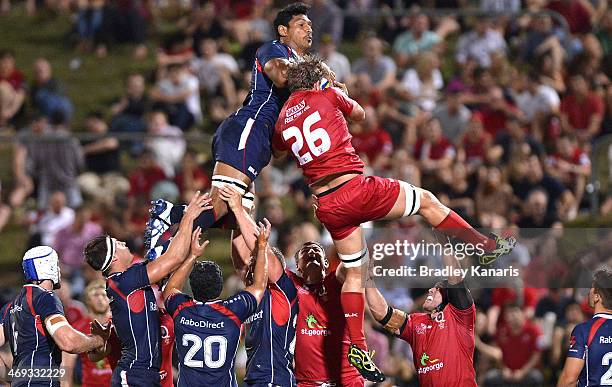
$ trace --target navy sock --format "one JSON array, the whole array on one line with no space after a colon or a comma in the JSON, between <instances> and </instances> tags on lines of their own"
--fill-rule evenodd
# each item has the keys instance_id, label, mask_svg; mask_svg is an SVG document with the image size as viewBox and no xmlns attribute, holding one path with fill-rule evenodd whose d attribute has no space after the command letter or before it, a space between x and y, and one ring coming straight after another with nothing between
<instances>
[{"instance_id":1,"label":"navy sock","mask_svg":"<svg viewBox=\"0 0 612 387\"><path fill-rule=\"evenodd\" d=\"M170 220L171 224L175 224L180 222L182 218L184 211L186 207L185 205L174 205L170 213Z\"/></svg>"}]
</instances>

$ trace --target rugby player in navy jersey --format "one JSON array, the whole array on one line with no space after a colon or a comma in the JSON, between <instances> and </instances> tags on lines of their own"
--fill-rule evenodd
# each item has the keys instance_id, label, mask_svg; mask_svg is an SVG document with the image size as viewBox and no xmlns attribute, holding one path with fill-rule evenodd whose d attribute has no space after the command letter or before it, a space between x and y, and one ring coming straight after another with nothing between
<instances>
[{"instance_id":1,"label":"rugby player in navy jersey","mask_svg":"<svg viewBox=\"0 0 612 387\"><path fill-rule=\"evenodd\" d=\"M219 221L228 211L227 205L219 196L219 188L227 184L231 185L249 200L253 200L253 195L247 192L250 185L271 159L271 140L274 127L280 111L289 94L287 87L286 72L290 63L299 60L310 49L312 42L312 23L307 15L310 6L300 3L293 3L279 11L274 21L274 28L277 34L277 39L264 44L257 50L253 66L250 90L241 107L222 122L217 129L213 141L212 152L215 160L211 193L213 209L202 213L194 224L204 230L209 228ZM182 215L184 206L173 205L160 199L156 201L151 209L151 217L145 233L145 244L151 259L163 253L163 248L154 249L161 235L173 224L178 222Z\"/></svg>"},{"instance_id":2,"label":"rugby player in navy jersey","mask_svg":"<svg viewBox=\"0 0 612 387\"><path fill-rule=\"evenodd\" d=\"M214 301L220 296L223 286L223 279L220 268L215 262L209 261L196 262L197 258L201 256L208 241L200 245L199 240L201 231L198 227L192 238L190 255L177 271L172 275L163 292L167 311L172 315L174 322L177 352L179 360L179 369L178 386L237 386L234 364L237 349L239 342L242 323L255 312L264 294L268 279L268 259L267 244L271 228L260 224L256 246L252 253L256 262L249 282L244 290L227 299ZM181 292L188 275L193 298Z\"/></svg>"},{"instance_id":3,"label":"rugby player in navy jersey","mask_svg":"<svg viewBox=\"0 0 612 387\"><path fill-rule=\"evenodd\" d=\"M608 386L612 384L612 270L608 267L597 270L594 274L592 286L589 292L589 304L594 310L593 318L576 326L571 335L570 346L564 368L558 382L558 387Z\"/></svg>"},{"instance_id":4,"label":"rugby player in navy jersey","mask_svg":"<svg viewBox=\"0 0 612 387\"><path fill-rule=\"evenodd\" d=\"M247 386L293 386L297 385L293 369L293 363L295 348L296 320L298 312L297 289L285 270L286 265L283 254L276 247L269 247L269 268L268 283L262 300L256 312L247 320L245 344L247 352L247 366L244 381ZM250 252L256 242L256 225L244 206L237 191L229 186L220 189L220 194L236 217L238 228L232 235L232 259L234 267L244 281L249 282L248 273L252 272L253 261ZM271 227L269 221L263 219L267 228Z\"/></svg>"},{"instance_id":5,"label":"rugby player in navy jersey","mask_svg":"<svg viewBox=\"0 0 612 387\"><path fill-rule=\"evenodd\" d=\"M73 328L65 318L62 303L53 291L61 286L60 272L57 253L50 246L37 246L27 251L23 258L23 268L26 281L18 296L0 309L0 347L8 341L13 358L13 373L8 375L13 381L11 386L59 386L59 369L62 351L78 354L96 349L103 346L110 333L109 327L102 327L95 319L92 323L90 335L86 335Z\"/></svg>"},{"instance_id":6,"label":"rugby player in navy jersey","mask_svg":"<svg viewBox=\"0 0 612 387\"><path fill-rule=\"evenodd\" d=\"M208 195L201 195L198 190L187 207L177 233L165 253L154 261L147 261L132 265L133 256L124 242L119 241L109 236L96 237L88 243L85 249L85 259L93 269L101 271L106 276L106 289L110 302L113 324L122 346L121 357L113 372L112 385L117 386L123 385L148 387L160 385L161 346L160 320L156 298L151 286L166 277L180 266L189 253L193 222L208 206L210 202Z\"/></svg>"}]
</instances>

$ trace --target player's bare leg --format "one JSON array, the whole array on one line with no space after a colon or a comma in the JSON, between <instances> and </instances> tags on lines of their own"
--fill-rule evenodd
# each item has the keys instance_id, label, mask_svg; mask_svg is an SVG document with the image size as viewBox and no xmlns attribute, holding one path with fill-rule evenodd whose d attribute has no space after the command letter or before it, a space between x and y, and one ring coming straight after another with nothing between
<instances>
[{"instance_id":1,"label":"player's bare leg","mask_svg":"<svg viewBox=\"0 0 612 387\"><path fill-rule=\"evenodd\" d=\"M345 277L341 294L341 303L348 330L351 345L349 349L348 358L350 364L357 368L363 377L369 381L380 382L386 380L384 375L372 360L365 341L364 324L365 291L362 281L362 268L366 271L369 255L361 227L352 232L349 236L341 240L334 240L334 244L345 270Z\"/></svg>"},{"instance_id":2,"label":"player's bare leg","mask_svg":"<svg viewBox=\"0 0 612 387\"><path fill-rule=\"evenodd\" d=\"M516 242L512 237L505 239L495 235L491 237L481 234L456 213L441 203L431 192L402 181L400 181L400 193L396 202L393 207L384 219L395 219L416 214L420 215L434 228L450 236L475 245L480 245L485 252L480 258L480 264L490 264L501 256L510 253Z\"/></svg>"},{"instance_id":3,"label":"player's bare leg","mask_svg":"<svg viewBox=\"0 0 612 387\"><path fill-rule=\"evenodd\" d=\"M249 177L237 169L223 162L216 162L213 172L212 183L212 187L210 193L212 209L204 211L194 222L194 228L199 227L204 230L212 227L220 221L228 212L227 203L221 199L219 192L219 188L227 184L230 184L249 200L255 197L247 192L252 181ZM161 199L152 202L153 206L150 210L151 217L147 225L145 232L145 249L149 259L153 259L157 256L159 256L159 252L163 252L163 246L158 253L154 249L159 239L170 226L177 223L181 220L185 206L181 205L176 205Z\"/></svg>"}]
</instances>

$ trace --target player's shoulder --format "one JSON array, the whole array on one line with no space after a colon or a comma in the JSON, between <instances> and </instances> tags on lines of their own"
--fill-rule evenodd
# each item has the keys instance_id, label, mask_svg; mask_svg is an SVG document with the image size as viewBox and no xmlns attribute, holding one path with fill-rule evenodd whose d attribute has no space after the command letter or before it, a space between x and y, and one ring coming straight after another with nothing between
<instances>
[{"instance_id":1,"label":"player's shoulder","mask_svg":"<svg viewBox=\"0 0 612 387\"><path fill-rule=\"evenodd\" d=\"M236 303L251 303L254 299L256 304L257 302L254 296L249 292L243 290L223 300L222 299L222 303L225 307L226 306Z\"/></svg>"},{"instance_id":2,"label":"player's shoulder","mask_svg":"<svg viewBox=\"0 0 612 387\"><path fill-rule=\"evenodd\" d=\"M59 297L52 291L41 287L37 285L29 284L28 286L31 290L32 298L33 302L38 302L40 301L45 302L48 300L59 300Z\"/></svg>"},{"instance_id":3,"label":"player's shoulder","mask_svg":"<svg viewBox=\"0 0 612 387\"><path fill-rule=\"evenodd\" d=\"M278 40L272 40L264 43L258 48L257 53L259 55L263 55L267 53L274 52L280 52L287 53L288 55L288 50L287 46Z\"/></svg>"}]
</instances>

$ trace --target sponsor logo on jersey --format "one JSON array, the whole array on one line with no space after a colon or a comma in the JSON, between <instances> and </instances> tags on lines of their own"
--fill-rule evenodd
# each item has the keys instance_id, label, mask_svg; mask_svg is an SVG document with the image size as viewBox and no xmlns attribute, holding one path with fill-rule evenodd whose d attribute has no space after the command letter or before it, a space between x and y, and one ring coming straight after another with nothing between
<instances>
[{"instance_id":1,"label":"sponsor logo on jersey","mask_svg":"<svg viewBox=\"0 0 612 387\"><path fill-rule=\"evenodd\" d=\"M263 318L263 310L260 311L255 313L248 318L247 319L245 322L245 324L249 324L256 320L258 320Z\"/></svg>"},{"instance_id":2,"label":"sponsor logo on jersey","mask_svg":"<svg viewBox=\"0 0 612 387\"><path fill-rule=\"evenodd\" d=\"M420 361L420 365L421 365L418 369L418 374L425 374L431 371L438 370L444 367L444 363L438 359L432 359L425 351L421 356Z\"/></svg>"},{"instance_id":3,"label":"sponsor logo on jersey","mask_svg":"<svg viewBox=\"0 0 612 387\"><path fill-rule=\"evenodd\" d=\"M421 323L415 327L415 330L417 334L425 334L427 329L430 329L434 326Z\"/></svg>"},{"instance_id":4,"label":"sponsor logo on jersey","mask_svg":"<svg viewBox=\"0 0 612 387\"><path fill-rule=\"evenodd\" d=\"M612 337L608 336L607 337L601 336L600 337L599 343L602 344L612 344Z\"/></svg>"},{"instance_id":5,"label":"sponsor logo on jersey","mask_svg":"<svg viewBox=\"0 0 612 387\"><path fill-rule=\"evenodd\" d=\"M331 331L328 330L327 327L319 323L315 316L312 314L310 314L305 318L308 329L302 328L301 333L302 335L311 336L327 336L331 335Z\"/></svg>"},{"instance_id":6,"label":"sponsor logo on jersey","mask_svg":"<svg viewBox=\"0 0 612 387\"><path fill-rule=\"evenodd\" d=\"M182 317L181 318L179 322L180 323L184 325L203 328L210 328L217 329L224 328L224 321L214 323L207 321L199 320L201 321L196 321L188 318Z\"/></svg>"}]
</instances>

